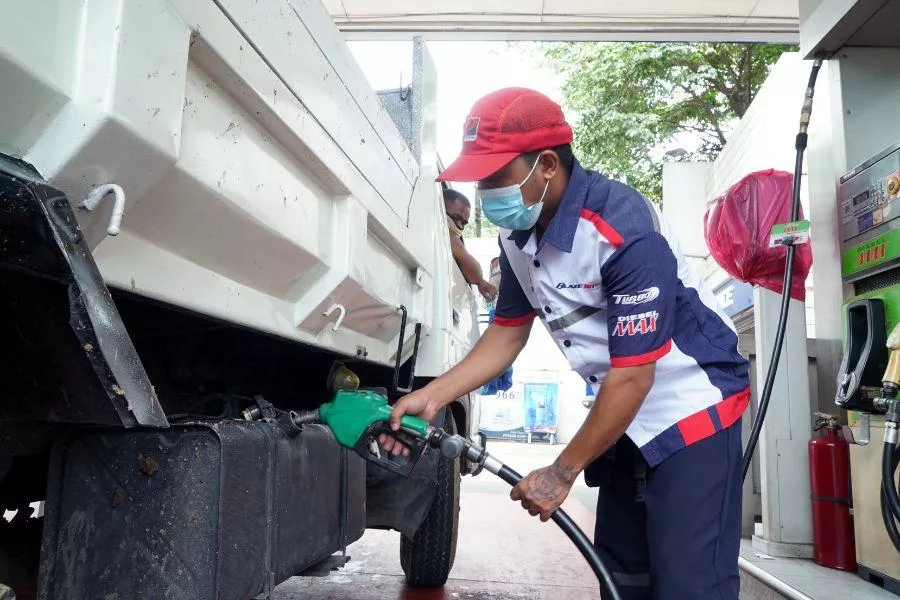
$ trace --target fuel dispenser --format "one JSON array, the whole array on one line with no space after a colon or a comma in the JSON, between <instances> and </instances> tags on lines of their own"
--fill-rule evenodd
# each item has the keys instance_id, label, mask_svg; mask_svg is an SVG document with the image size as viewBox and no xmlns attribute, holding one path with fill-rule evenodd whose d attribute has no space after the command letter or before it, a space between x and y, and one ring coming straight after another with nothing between
<instances>
[{"instance_id":1,"label":"fuel dispenser","mask_svg":"<svg viewBox=\"0 0 900 600\"><path fill-rule=\"evenodd\" d=\"M900 406L896 396L900 382L900 144L887 149L842 176L838 187L838 207L842 278L853 292L845 295L843 308L844 354L837 376L836 404L849 412L848 421L858 425L850 450L857 560L862 578L881 580L888 589L900 593L900 536L897 531L897 522L900 517L900 502L897 498L896 469L899 455L896 446ZM872 428L883 431L883 436L871 436Z\"/></svg>"}]
</instances>

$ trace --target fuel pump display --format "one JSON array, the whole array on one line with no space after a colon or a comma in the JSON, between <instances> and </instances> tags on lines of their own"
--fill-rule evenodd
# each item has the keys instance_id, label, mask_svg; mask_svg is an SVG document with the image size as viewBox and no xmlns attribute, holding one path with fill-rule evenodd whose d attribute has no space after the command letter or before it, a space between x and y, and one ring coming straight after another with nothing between
<instances>
[{"instance_id":1,"label":"fuel pump display","mask_svg":"<svg viewBox=\"0 0 900 600\"><path fill-rule=\"evenodd\" d=\"M900 216L900 204L895 204L900 197L900 150L896 146L886 150L841 177L839 193L839 204L841 219L840 227L842 244L893 220ZM863 249L872 251L854 255L858 266L865 270L884 261L883 251L887 249L880 246L887 241L881 241ZM876 247L883 252L876 252Z\"/></svg>"},{"instance_id":2,"label":"fuel pump display","mask_svg":"<svg viewBox=\"0 0 900 600\"><path fill-rule=\"evenodd\" d=\"M841 177L838 194L842 279L852 286L854 295L844 298L844 354L837 378L836 404L846 410L858 412L859 433L854 440L860 447L869 444L873 417L884 422L883 447L880 457L871 451L851 451L851 470L855 473L879 474L880 495L872 495L874 481L866 481L864 486L854 485L854 515L857 522L857 544L860 567L866 569L871 558L900 548L900 535L897 524L900 519L900 499L895 481L899 455L897 447L900 402L897 398L900 387L900 218L900 144L885 150ZM866 521L880 518L893 548L870 536L860 536L860 530L866 530ZM899 572L882 573L895 580L900 579ZM880 508L869 499L880 496ZM874 464L880 458L880 468ZM889 564L897 564L896 557Z\"/></svg>"}]
</instances>

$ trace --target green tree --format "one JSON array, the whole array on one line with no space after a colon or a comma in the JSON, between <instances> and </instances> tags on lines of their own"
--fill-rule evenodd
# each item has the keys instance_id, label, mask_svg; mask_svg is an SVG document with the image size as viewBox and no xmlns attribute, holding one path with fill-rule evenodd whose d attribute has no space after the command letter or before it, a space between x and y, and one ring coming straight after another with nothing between
<instances>
[{"instance_id":1,"label":"green tree","mask_svg":"<svg viewBox=\"0 0 900 600\"><path fill-rule=\"evenodd\" d=\"M791 46L777 45L710 43L551 43L538 46L550 65L566 78L563 90L566 108L578 114L575 130L576 153L585 165L628 183L657 203L661 202L663 164L668 146L687 133L697 141L696 148L668 154L670 160L711 160L722 150L731 128L745 113L768 74L771 66Z\"/></svg>"}]
</instances>

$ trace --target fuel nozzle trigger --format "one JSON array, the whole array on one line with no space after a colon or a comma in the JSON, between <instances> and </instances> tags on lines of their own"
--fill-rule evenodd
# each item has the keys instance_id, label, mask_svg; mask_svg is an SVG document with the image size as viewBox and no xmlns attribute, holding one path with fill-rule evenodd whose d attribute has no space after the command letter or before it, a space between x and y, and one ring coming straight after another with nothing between
<instances>
[{"instance_id":1,"label":"fuel nozzle trigger","mask_svg":"<svg viewBox=\"0 0 900 600\"><path fill-rule=\"evenodd\" d=\"M422 437L417 433L402 428L397 431L392 430L388 422L382 421L376 421L370 425L354 446L354 450L365 459L389 471L403 477L409 476L428 445L427 439ZM391 454L381 447L378 440L381 435L386 435L392 438L410 452L408 456Z\"/></svg>"}]
</instances>

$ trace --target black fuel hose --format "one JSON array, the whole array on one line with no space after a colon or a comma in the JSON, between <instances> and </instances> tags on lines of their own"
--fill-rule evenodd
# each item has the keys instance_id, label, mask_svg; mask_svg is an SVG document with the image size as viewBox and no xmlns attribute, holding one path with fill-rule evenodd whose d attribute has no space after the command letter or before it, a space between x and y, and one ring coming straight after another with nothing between
<instances>
[{"instance_id":1,"label":"black fuel hose","mask_svg":"<svg viewBox=\"0 0 900 600\"><path fill-rule=\"evenodd\" d=\"M897 523L893 516L887 503L887 497L883 485L880 491L880 500L882 517L885 525L888 536L897 551L900 552L900 531L898 531Z\"/></svg>"},{"instance_id":2,"label":"black fuel hose","mask_svg":"<svg viewBox=\"0 0 900 600\"><path fill-rule=\"evenodd\" d=\"M880 491L881 512L887 533L896 550L900 553L900 531L898 531L897 521L900 520L900 514L895 514L891 505L897 503L897 490L894 485L894 475L900 462L900 451L893 444L885 443L883 448L882 467L882 485ZM890 499L890 495L894 495L894 503Z\"/></svg>"},{"instance_id":3,"label":"black fuel hose","mask_svg":"<svg viewBox=\"0 0 900 600\"><path fill-rule=\"evenodd\" d=\"M776 338L757 412L752 425L751 432L742 460L742 480L746 479L759 438L771 398L784 341L790 305L795 249L794 244L788 244L782 290L782 299L780 313L776 331ZM809 79L801 112L800 129L795 142L796 154L792 194L791 222L798 221L800 210L800 197L803 159L808 139L807 131L812 109L812 103L817 76L823 61L817 58L813 64Z\"/></svg>"},{"instance_id":4,"label":"black fuel hose","mask_svg":"<svg viewBox=\"0 0 900 600\"><path fill-rule=\"evenodd\" d=\"M900 452L893 443L885 442L882 455L882 500L887 509L882 508L882 513L889 536L896 547L900 552L900 540L896 540L893 534L897 532L896 520L900 520L900 495L894 482L897 467L900 462Z\"/></svg>"},{"instance_id":5,"label":"black fuel hose","mask_svg":"<svg viewBox=\"0 0 900 600\"><path fill-rule=\"evenodd\" d=\"M584 533L562 509L557 509L552 513L551 518L569 538L582 554L589 564L605 592L603 596L604 600L622 600L619 592L611 574L606 567L590 540ZM496 475L513 487L523 479L521 475L504 464L500 468Z\"/></svg>"}]
</instances>

